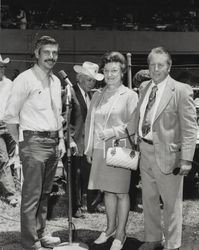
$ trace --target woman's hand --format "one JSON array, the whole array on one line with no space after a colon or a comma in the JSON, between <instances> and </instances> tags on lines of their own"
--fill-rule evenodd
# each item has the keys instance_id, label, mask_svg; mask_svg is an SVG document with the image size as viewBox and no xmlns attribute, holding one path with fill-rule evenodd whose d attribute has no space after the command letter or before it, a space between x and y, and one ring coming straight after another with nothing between
<instances>
[{"instance_id":1,"label":"woman's hand","mask_svg":"<svg viewBox=\"0 0 199 250\"><path fill-rule=\"evenodd\" d=\"M92 162L92 160L90 156L86 156L87 162L91 164Z\"/></svg>"},{"instance_id":2,"label":"woman's hand","mask_svg":"<svg viewBox=\"0 0 199 250\"><path fill-rule=\"evenodd\" d=\"M108 140L110 138L114 137L114 131L112 128L110 129L101 130L98 135L101 140Z\"/></svg>"}]
</instances>

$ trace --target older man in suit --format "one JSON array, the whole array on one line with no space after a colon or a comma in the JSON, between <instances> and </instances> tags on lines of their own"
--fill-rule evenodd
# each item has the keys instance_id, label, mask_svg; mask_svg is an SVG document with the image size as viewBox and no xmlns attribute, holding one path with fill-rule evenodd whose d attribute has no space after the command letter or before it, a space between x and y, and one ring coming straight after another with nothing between
<instances>
[{"instance_id":1,"label":"older man in suit","mask_svg":"<svg viewBox=\"0 0 199 250\"><path fill-rule=\"evenodd\" d=\"M148 62L150 74L152 80L144 82L140 87L140 98L134 118L133 124L129 123L128 127L130 131L133 126L139 138L141 154L140 166L142 185L145 234L145 243L140 246L139 250L152 250L164 245L164 250L177 250L181 246L182 224L182 202L183 176L188 174L192 166L192 161L195 149L197 129L196 118L196 114L192 96L193 92L190 86L174 80L169 74L172 62L169 54L165 48L158 47L151 50L148 56ZM164 204L163 212L164 226L164 235L162 229L161 222L160 195Z\"/></svg>"},{"instance_id":2,"label":"older man in suit","mask_svg":"<svg viewBox=\"0 0 199 250\"><path fill-rule=\"evenodd\" d=\"M88 212L93 212L97 211L96 207L92 206L92 204L97 196L96 192L87 190L89 174L90 174L90 165L87 161L86 157L84 154L84 131L85 121L90 102L92 96L93 88L95 87L96 81L100 81L104 78L103 74L98 73L99 68L97 64L90 62L85 62L81 65L75 65L74 70L77 74L76 76L77 82L71 90L72 96L71 104L70 127L71 135L70 142L70 146L72 150L72 166L71 170L72 180L72 212L74 217L83 218L84 216L82 213L83 197L86 197L87 204L87 208Z\"/></svg>"}]
</instances>

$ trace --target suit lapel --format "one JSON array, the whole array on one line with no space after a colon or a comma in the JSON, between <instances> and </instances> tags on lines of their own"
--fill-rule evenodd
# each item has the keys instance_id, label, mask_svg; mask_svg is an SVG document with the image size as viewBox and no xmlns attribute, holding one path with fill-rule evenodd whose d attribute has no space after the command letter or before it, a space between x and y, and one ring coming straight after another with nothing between
<instances>
[{"instance_id":1,"label":"suit lapel","mask_svg":"<svg viewBox=\"0 0 199 250\"><path fill-rule=\"evenodd\" d=\"M139 99L138 106L137 104L137 109L140 110L141 104L142 104L146 94L149 88L152 83L152 81L149 81L147 85L144 89L142 93L140 98Z\"/></svg>"},{"instance_id":2,"label":"suit lapel","mask_svg":"<svg viewBox=\"0 0 199 250\"><path fill-rule=\"evenodd\" d=\"M161 100L158 107L157 112L156 112L154 121L154 123L163 111L172 97L174 92L175 87L174 86L172 78L169 78L166 84L163 95L165 95L163 96L165 97L161 98Z\"/></svg>"},{"instance_id":3,"label":"suit lapel","mask_svg":"<svg viewBox=\"0 0 199 250\"><path fill-rule=\"evenodd\" d=\"M137 106L136 110L137 108L137 110L135 118L136 130L137 132L138 130L139 123L140 117L140 108L142 104L146 94L152 82L153 81L149 81L146 87L144 87L144 89L139 99Z\"/></svg>"},{"instance_id":4,"label":"suit lapel","mask_svg":"<svg viewBox=\"0 0 199 250\"><path fill-rule=\"evenodd\" d=\"M110 108L109 108L107 116L105 122L105 126L106 126L110 116L111 112L114 107L114 106L117 102L120 97L120 95L126 91L126 88L122 85L121 85L118 90L115 94L115 95L110 105Z\"/></svg>"},{"instance_id":5,"label":"suit lapel","mask_svg":"<svg viewBox=\"0 0 199 250\"><path fill-rule=\"evenodd\" d=\"M75 92L77 99L80 105L81 112L83 117L83 121L84 120L86 119L87 111L87 107L85 101L79 88L78 85L74 85L73 88Z\"/></svg>"}]
</instances>

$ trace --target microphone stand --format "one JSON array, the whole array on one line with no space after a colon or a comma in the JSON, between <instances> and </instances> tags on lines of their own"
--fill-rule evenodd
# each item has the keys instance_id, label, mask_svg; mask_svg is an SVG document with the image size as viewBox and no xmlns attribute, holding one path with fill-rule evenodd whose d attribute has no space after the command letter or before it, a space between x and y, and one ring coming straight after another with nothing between
<instances>
[{"instance_id":1,"label":"microphone stand","mask_svg":"<svg viewBox=\"0 0 199 250\"><path fill-rule=\"evenodd\" d=\"M72 108L71 99L71 90L69 85L68 84L65 88L66 100L66 110L65 117L67 124L67 132L66 136L67 142L66 141L67 167L67 180L68 200L68 227L69 237L68 235L69 241L67 242L61 243L61 244L54 248L52 249L57 250L82 250L89 249L87 245L79 242L75 243L72 242L73 238L73 234L72 211L72 188L71 184L73 180L72 181L71 174L71 158L70 139L70 117Z\"/></svg>"}]
</instances>

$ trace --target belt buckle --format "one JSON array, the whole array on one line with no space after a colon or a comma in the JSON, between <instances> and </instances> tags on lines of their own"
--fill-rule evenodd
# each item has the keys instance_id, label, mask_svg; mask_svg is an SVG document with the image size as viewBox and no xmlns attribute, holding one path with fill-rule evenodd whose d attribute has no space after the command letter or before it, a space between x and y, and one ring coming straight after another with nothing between
<instances>
[{"instance_id":1,"label":"belt buckle","mask_svg":"<svg viewBox=\"0 0 199 250\"><path fill-rule=\"evenodd\" d=\"M50 131L46 131L46 137L51 137L51 132Z\"/></svg>"}]
</instances>

